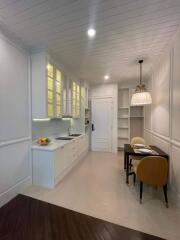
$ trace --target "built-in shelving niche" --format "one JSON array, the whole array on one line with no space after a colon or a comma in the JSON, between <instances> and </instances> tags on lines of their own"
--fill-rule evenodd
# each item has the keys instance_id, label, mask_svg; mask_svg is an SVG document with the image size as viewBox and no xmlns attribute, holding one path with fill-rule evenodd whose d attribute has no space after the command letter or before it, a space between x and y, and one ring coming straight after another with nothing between
<instances>
[{"instance_id":1,"label":"built-in shelving niche","mask_svg":"<svg viewBox=\"0 0 180 240\"><path fill-rule=\"evenodd\" d=\"M119 88L118 93L118 130L117 128L118 134L118 150L119 150L123 149L124 145L124 144L129 143L132 138L138 136L143 137L144 121L144 117L143 106L130 106L130 102L132 91L131 89L127 88Z\"/></svg>"},{"instance_id":2,"label":"built-in shelving niche","mask_svg":"<svg viewBox=\"0 0 180 240\"><path fill-rule=\"evenodd\" d=\"M131 105L130 110L130 139L132 139L132 138L137 136L142 137L143 137L144 121L144 117L143 106L134 106L132 107Z\"/></svg>"},{"instance_id":3,"label":"built-in shelving niche","mask_svg":"<svg viewBox=\"0 0 180 240\"><path fill-rule=\"evenodd\" d=\"M129 99L129 90L128 88L118 89L118 149L119 149L123 148L124 144L129 142L129 135L130 117Z\"/></svg>"}]
</instances>

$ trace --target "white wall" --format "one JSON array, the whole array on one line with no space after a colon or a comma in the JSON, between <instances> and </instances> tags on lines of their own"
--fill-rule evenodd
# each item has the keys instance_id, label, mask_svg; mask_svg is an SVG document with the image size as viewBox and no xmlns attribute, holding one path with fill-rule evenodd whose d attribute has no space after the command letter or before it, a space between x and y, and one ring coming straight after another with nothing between
<instances>
[{"instance_id":1,"label":"white wall","mask_svg":"<svg viewBox=\"0 0 180 240\"><path fill-rule=\"evenodd\" d=\"M118 106L117 102L118 98L118 85L116 84L101 84L103 85L98 85L91 87L90 94L90 99L100 97L112 97L113 103L113 120L112 127L113 125L112 134L112 146L113 152L117 153L117 112Z\"/></svg>"},{"instance_id":2,"label":"white wall","mask_svg":"<svg viewBox=\"0 0 180 240\"><path fill-rule=\"evenodd\" d=\"M157 65L153 70L153 74L149 80L149 86L152 90L152 94L153 104L145 108L145 137L147 142L154 145L158 146L170 155L170 183L171 187L176 193L180 198L180 163L179 159L180 153L180 130L179 126L180 122L180 69L179 65L180 59L180 32L178 32L176 37L170 49L162 56Z\"/></svg>"},{"instance_id":3,"label":"white wall","mask_svg":"<svg viewBox=\"0 0 180 240\"><path fill-rule=\"evenodd\" d=\"M28 67L29 69L29 57L27 52L8 40L7 38L0 34L0 109L1 113L0 122L0 206L9 200L24 189L27 185L31 184L31 166L30 155L31 133L31 129L29 120L30 118L30 81Z\"/></svg>"}]
</instances>

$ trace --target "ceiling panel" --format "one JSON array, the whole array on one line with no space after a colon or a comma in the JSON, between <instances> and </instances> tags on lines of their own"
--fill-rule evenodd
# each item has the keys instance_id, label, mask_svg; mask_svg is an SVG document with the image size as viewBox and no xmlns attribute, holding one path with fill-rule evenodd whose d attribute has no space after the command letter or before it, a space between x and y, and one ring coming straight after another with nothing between
<instances>
[{"instance_id":1,"label":"ceiling panel","mask_svg":"<svg viewBox=\"0 0 180 240\"><path fill-rule=\"evenodd\" d=\"M137 59L141 58L145 59L143 70L144 74L148 74L154 61L163 53L179 27L180 19L180 0L50 0L0 0L0 17L1 25L20 39L30 50L34 51L42 48L46 48L54 52L59 59L73 72L81 79L94 83L102 83L104 74L110 74L112 81L125 81L132 80L137 81L139 73L139 68L137 63ZM87 39L86 32L89 27L95 27L98 35L93 39Z\"/></svg>"}]
</instances>

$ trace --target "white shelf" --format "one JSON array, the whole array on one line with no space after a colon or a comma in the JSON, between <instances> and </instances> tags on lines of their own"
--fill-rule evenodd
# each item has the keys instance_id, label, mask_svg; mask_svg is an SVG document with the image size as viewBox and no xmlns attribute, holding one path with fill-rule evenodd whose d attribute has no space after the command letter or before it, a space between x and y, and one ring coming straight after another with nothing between
<instances>
[{"instance_id":1,"label":"white shelf","mask_svg":"<svg viewBox=\"0 0 180 240\"><path fill-rule=\"evenodd\" d=\"M125 143L127 143L129 142L130 116L129 96L129 88L122 88L118 89L118 148L123 148Z\"/></svg>"},{"instance_id":2,"label":"white shelf","mask_svg":"<svg viewBox=\"0 0 180 240\"><path fill-rule=\"evenodd\" d=\"M128 136L124 136L120 137L119 135L118 139L129 139L129 137Z\"/></svg>"},{"instance_id":3,"label":"white shelf","mask_svg":"<svg viewBox=\"0 0 180 240\"><path fill-rule=\"evenodd\" d=\"M144 118L144 116L130 116L130 118Z\"/></svg>"},{"instance_id":4,"label":"white shelf","mask_svg":"<svg viewBox=\"0 0 180 240\"><path fill-rule=\"evenodd\" d=\"M120 150L123 150L124 149L124 145L122 145L118 146L119 151Z\"/></svg>"},{"instance_id":5,"label":"white shelf","mask_svg":"<svg viewBox=\"0 0 180 240\"><path fill-rule=\"evenodd\" d=\"M119 107L120 111L122 109L129 109L129 107Z\"/></svg>"}]
</instances>

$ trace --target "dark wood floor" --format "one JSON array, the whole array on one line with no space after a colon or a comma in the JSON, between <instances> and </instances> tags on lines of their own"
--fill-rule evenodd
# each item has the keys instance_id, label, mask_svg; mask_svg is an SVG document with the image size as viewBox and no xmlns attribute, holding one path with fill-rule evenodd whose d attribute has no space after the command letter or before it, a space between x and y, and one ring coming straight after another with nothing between
<instances>
[{"instance_id":1,"label":"dark wood floor","mask_svg":"<svg viewBox=\"0 0 180 240\"><path fill-rule=\"evenodd\" d=\"M19 195L11 201L0 209L0 240L155 240L162 239L157 237L133 230L120 226L101 220L73 211L47 203L28 197L21 195Z\"/></svg>"}]
</instances>

